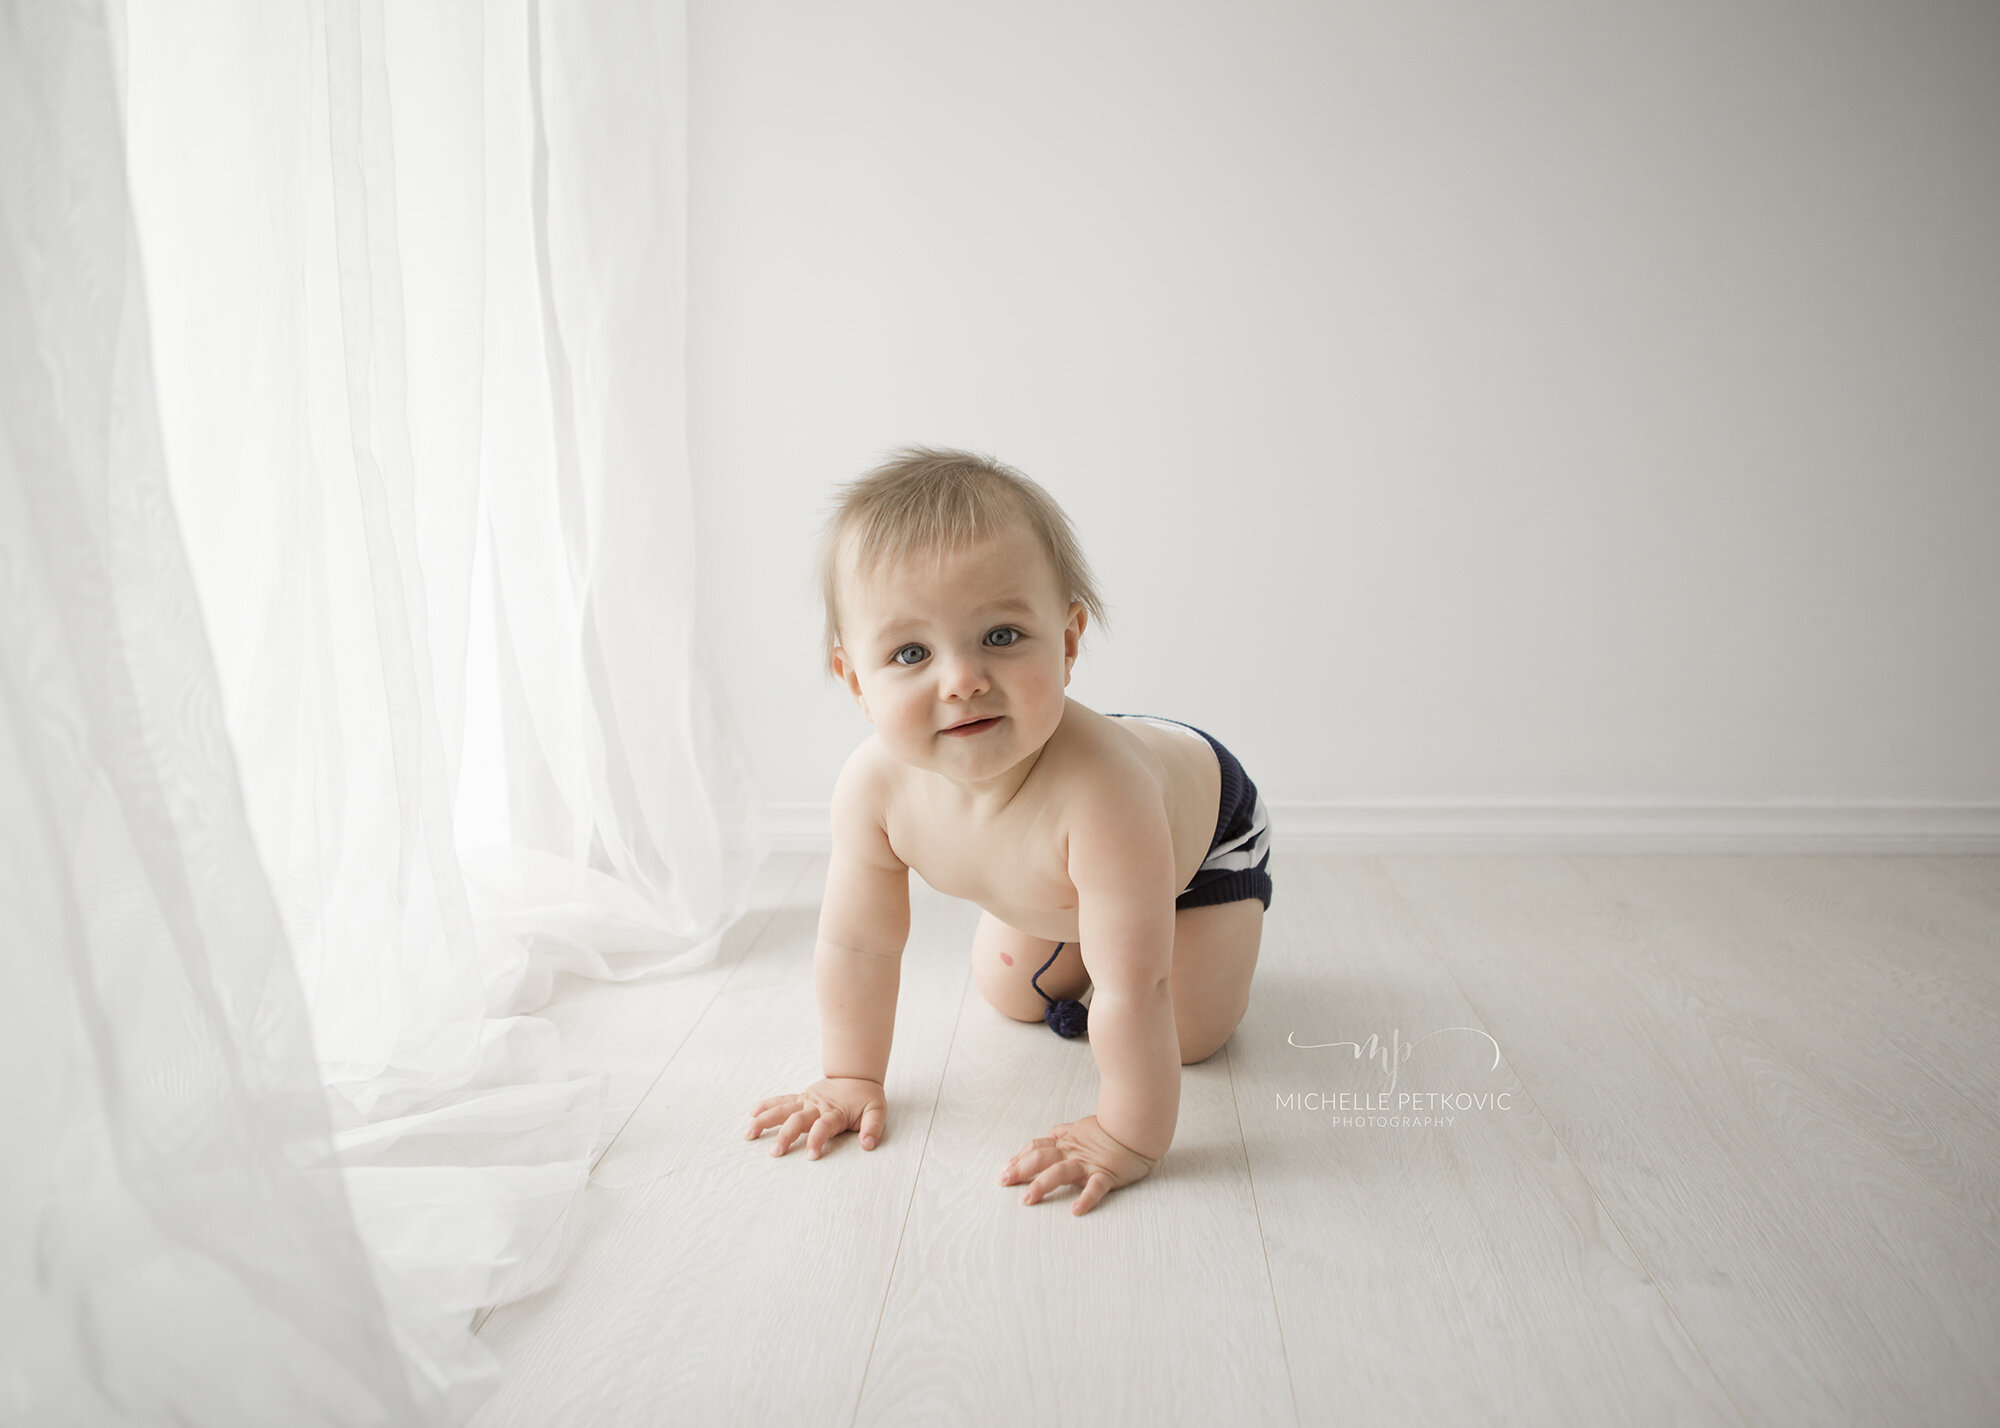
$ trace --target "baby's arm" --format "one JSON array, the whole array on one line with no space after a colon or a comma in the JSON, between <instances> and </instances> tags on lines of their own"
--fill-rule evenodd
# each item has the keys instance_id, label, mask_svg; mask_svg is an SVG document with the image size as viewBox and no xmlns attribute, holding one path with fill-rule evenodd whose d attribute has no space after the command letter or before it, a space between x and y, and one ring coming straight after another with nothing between
<instances>
[{"instance_id":1,"label":"baby's arm","mask_svg":"<svg viewBox=\"0 0 2000 1428\"><path fill-rule=\"evenodd\" d=\"M823 1076L884 1081L890 1052L902 956L910 928L908 868L891 849L882 821L882 782L865 745L849 757L832 794L832 851L820 915L814 960L814 981L821 1014Z\"/></svg>"},{"instance_id":2,"label":"baby's arm","mask_svg":"<svg viewBox=\"0 0 2000 1428\"><path fill-rule=\"evenodd\" d=\"M891 850L882 823L883 785L866 745L851 756L837 781L833 798L833 843L814 956L814 982L821 1015L823 1078L801 1093L773 1096L755 1105L745 1138L758 1139L771 1126L779 1127L772 1154L782 1155L799 1135L805 1135L809 1157L817 1158L831 1139L850 1129L858 1132L864 1149L872 1149L886 1127L886 1094L883 1087L891 1044L902 954L909 930L908 869Z\"/></svg>"},{"instance_id":3,"label":"baby's arm","mask_svg":"<svg viewBox=\"0 0 2000 1428\"><path fill-rule=\"evenodd\" d=\"M1100 1071L1099 1127L1138 1155L1157 1161L1170 1145L1177 1121L1181 1062L1169 984L1175 931L1173 844L1166 813L1158 788L1135 771L1111 770L1077 793L1066 820L1068 873L1079 895L1078 944L1093 987L1088 1037Z\"/></svg>"}]
</instances>

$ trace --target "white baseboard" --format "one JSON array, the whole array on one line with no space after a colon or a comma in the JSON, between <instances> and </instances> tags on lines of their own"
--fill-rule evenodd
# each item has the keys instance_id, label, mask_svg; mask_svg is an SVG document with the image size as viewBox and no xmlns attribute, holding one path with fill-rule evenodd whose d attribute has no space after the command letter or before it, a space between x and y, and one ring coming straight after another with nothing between
<instances>
[{"instance_id":1,"label":"white baseboard","mask_svg":"<svg viewBox=\"0 0 2000 1428\"><path fill-rule=\"evenodd\" d=\"M1927 804L1646 806L1642 805L1462 805L1272 803L1275 849L1282 853L1406 854L1949 854L2000 854L2000 806ZM827 804L766 804L766 832L775 851L827 852L829 845Z\"/></svg>"}]
</instances>

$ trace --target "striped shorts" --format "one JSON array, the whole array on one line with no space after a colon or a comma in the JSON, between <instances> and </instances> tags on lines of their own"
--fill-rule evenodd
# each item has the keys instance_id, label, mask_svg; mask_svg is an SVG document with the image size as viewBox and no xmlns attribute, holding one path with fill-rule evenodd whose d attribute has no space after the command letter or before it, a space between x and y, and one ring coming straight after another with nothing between
<instances>
[{"instance_id":1,"label":"striped shorts","mask_svg":"<svg viewBox=\"0 0 2000 1428\"><path fill-rule=\"evenodd\" d=\"M1268 909L1272 899L1272 880L1269 872L1271 824L1263 799L1237 759L1213 737L1191 725L1155 716L1113 714L1106 717L1140 719L1202 738L1213 748L1220 767L1221 783L1216 827L1209 852L1175 903L1177 909L1227 903L1255 897Z\"/></svg>"}]
</instances>

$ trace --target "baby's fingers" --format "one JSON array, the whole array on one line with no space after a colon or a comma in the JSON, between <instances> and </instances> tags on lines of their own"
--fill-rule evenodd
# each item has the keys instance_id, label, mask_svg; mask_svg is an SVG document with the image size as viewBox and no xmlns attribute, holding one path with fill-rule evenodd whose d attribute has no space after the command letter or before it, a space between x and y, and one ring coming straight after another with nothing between
<instances>
[{"instance_id":1,"label":"baby's fingers","mask_svg":"<svg viewBox=\"0 0 2000 1428\"><path fill-rule=\"evenodd\" d=\"M1030 1184L1020 1201L1024 1206L1037 1203L1062 1185L1078 1183L1085 1180L1088 1173L1082 1163L1072 1159L1066 1159L1041 1171Z\"/></svg>"},{"instance_id":2,"label":"baby's fingers","mask_svg":"<svg viewBox=\"0 0 2000 1428\"><path fill-rule=\"evenodd\" d=\"M845 1114L827 1112L821 1114L812 1127L806 1143L809 1159L819 1159L827 1143L850 1128Z\"/></svg>"},{"instance_id":3,"label":"baby's fingers","mask_svg":"<svg viewBox=\"0 0 2000 1428\"><path fill-rule=\"evenodd\" d=\"M793 1096L780 1096L761 1101L753 1109L752 1118L745 1132L745 1139L758 1139L766 1129L784 1119L791 1107L797 1104L797 1098Z\"/></svg>"},{"instance_id":4,"label":"baby's fingers","mask_svg":"<svg viewBox=\"0 0 2000 1428\"><path fill-rule=\"evenodd\" d=\"M784 1155L793 1141L812 1126L818 1115L814 1108L807 1107L791 1115L778 1130L772 1154L776 1156Z\"/></svg>"},{"instance_id":5,"label":"baby's fingers","mask_svg":"<svg viewBox=\"0 0 2000 1428\"><path fill-rule=\"evenodd\" d=\"M1072 1205L1071 1211L1072 1215L1080 1215L1088 1212L1117 1186L1111 1176L1101 1170L1090 1173L1087 1182Z\"/></svg>"},{"instance_id":6,"label":"baby's fingers","mask_svg":"<svg viewBox=\"0 0 2000 1428\"><path fill-rule=\"evenodd\" d=\"M1047 1137L1029 1139L1015 1155L1014 1160L1018 1161L1035 1153L1039 1150L1053 1150L1057 1148L1054 1139Z\"/></svg>"},{"instance_id":7,"label":"baby's fingers","mask_svg":"<svg viewBox=\"0 0 2000 1428\"><path fill-rule=\"evenodd\" d=\"M865 1150L871 1150L877 1145L886 1126L886 1112L884 1107L872 1103L864 1111L860 1124L860 1136L862 1145Z\"/></svg>"},{"instance_id":8,"label":"baby's fingers","mask_svg":"<svg viewBox=\"0 0 2000 1428\"><path fill-rule=\"evenodd\" d=\"M1006 1165L1001 1173L1000 1183L1004 1185L1034 1176L1049 1166L1058 1164L1065 1158L1062 1152L1052 1147L1031 1145Z\"/></svg>"}]
</instances>

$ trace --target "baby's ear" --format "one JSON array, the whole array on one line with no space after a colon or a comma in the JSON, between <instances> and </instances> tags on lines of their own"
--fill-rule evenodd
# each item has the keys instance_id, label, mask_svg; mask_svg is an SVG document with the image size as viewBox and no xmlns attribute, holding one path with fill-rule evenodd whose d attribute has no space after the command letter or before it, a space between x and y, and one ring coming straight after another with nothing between
<instances>
[{"instance_id":1,"label":"baby's ear","mask_svg":"<svg viewBox=\"0 0 2000 1428\"><path fill-rule=\"evenodd\" d=\"M872 724L872 716L868 710L866 700L859 687L859 683L843 647L835 646L830 661L833 672L846 686L861 708L864 715Z\"/></svg>"}]
</instances>

